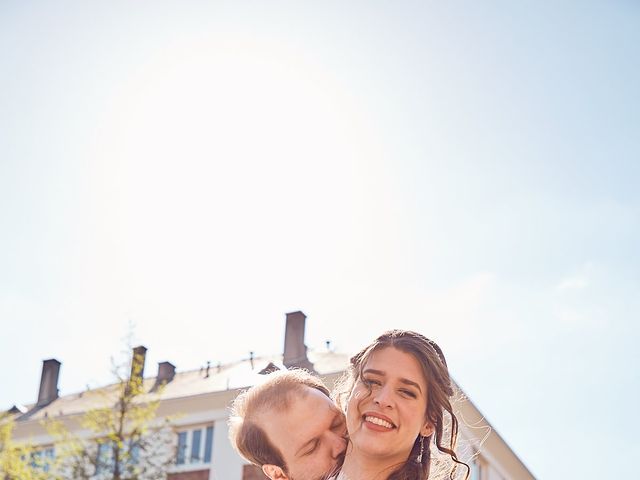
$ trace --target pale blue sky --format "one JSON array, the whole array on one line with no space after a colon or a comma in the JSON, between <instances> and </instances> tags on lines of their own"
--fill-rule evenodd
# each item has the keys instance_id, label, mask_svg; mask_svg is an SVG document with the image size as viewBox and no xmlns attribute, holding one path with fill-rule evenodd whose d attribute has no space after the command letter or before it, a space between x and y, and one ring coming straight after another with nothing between
<instances>
[{"instance_id":1,"label":"pale blue sky","mask_svg":"<svg viewBox=\"0 0 640 480\"><path fill-rule=\"evenodd\" d=\"M109 382L109 357L119 353L129 323L135 324L135 339L149 348L148 373L154 374L156 361L170 360L181 370L282 349L285 312L300 309L308 315L307 345L320 349L329 338L337 349L352 353L386 328L414 328L440 342L456 379L533 472L541 479L633 477L640 448L636 402L640 392L637 314L640 310L640 161L640 4L628 0L567 2L228 2L210 1L62 2L4 1L0 7L0 353L2 366L0 408L36 400L42 358L61 359L61 394Z\"/></svg>"}]
</instances>

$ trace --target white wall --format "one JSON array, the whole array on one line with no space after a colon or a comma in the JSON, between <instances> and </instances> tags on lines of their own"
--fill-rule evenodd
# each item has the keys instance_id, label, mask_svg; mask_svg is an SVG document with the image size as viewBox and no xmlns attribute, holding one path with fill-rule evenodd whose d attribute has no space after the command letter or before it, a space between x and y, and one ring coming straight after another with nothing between
<instances>
[{"instance_id":1,"label":"white wall","mask_svg":"<svg viewBox=\"0 0 640 480\"><path fill-rule=\"evenodd\" d=\"M228 427L226 418L216 420L214 427L214 443L212 463L209 480L242 480L242 470L245 463L233 448L228 438Z\"/></svg>"}]
</instances>

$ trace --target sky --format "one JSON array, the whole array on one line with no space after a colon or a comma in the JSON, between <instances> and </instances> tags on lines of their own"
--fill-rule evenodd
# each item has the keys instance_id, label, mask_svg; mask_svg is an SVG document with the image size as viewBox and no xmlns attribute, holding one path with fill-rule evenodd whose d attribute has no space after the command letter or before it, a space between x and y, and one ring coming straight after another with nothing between
<instances>
[{"instance_id":1,"label":"sky","mask_svg":"<svg viewBox=\"0 0 640 480\"><path fill-rule=\"evenodd\" d=\"M352 354L388 328L415 329L440 343L455 379L537 478L630 478L637 470L631 459L640 457L639 374L640 245L640 4L632 1L359 1L170 1L3 1L0 9L0 409L36 400L43 359L61 360L60 393L64 395L111 382L111 362L130 343L148 346L147 373L154 375L156 362L169 360L181 370L282 351L285 313L301 309L307 316L306 343L310 349L332 348Z\"/></svg>"}]
</instances>

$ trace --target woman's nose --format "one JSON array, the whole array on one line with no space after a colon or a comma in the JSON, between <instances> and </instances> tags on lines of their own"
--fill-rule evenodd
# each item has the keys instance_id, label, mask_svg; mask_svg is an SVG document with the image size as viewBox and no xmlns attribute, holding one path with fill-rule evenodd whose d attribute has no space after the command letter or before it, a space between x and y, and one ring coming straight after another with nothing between
<instances>
[{"instance_id":1,"label":"woman's nose","mask_svg":"<svg viewBox=\"0 0 640 480\"><path fill-rule=\"evenodd\" d=\"M382 387L378 389L374 394L374 403L382 407L387 407L391 406L391 398L390 393L387 388Z\"/></svg>"}]
</instances>

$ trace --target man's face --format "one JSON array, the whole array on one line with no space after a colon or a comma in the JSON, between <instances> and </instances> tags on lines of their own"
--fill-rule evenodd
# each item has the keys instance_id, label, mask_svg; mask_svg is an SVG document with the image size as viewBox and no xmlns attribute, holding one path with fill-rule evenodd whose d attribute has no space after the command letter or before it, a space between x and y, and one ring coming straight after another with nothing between
<instances>
[{"instance_id":1,"label":"man's face","mask_svg":"<svg viewBox=\"0 0 640 480\"><path fill-rule=\"evenodd\" d=\"M262 471L274 480L317 480L326 478L327 474L334 471L346 448L346 428L343 414L327 396L317 389L305 386L304 393L292 393L289 407L263 416L259 422L273 445L281 452L287 468L286 472L279 466L264 466Z\"/></svg>"}]
</instances>

